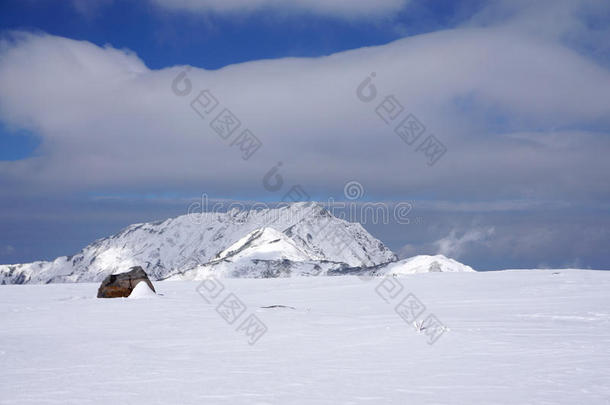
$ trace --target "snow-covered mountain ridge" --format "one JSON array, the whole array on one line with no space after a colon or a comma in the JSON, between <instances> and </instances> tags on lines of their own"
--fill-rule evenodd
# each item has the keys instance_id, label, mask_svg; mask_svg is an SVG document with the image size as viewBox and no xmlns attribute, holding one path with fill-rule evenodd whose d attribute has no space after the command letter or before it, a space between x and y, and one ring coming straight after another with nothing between
<instances>
[{"instance_id":1,"label":"snow-covered mountain ridge","mask_svg":"<svg viewBox=\"0 0 610 405\"><path fill-rule=\"evenodd\" d=\"M168 279L173 280L194 280L206 278L211 275L223 277L250 277L265 278L298 275L316 275L327 274L329 270L348 268L348 264L334 259L322 256L317 252L305 246L299 246L293 240L285 234L269 227L265 227L254 231L244 237L217 255L217 258L203 265L182 272L178 272Z\"/></svg>"},{"instance_id":2,"label":"snow-covered mountain ridge","mask_svg":"<svg viewBox=\"0 0 610 405\"><path fill-rule=\"evenodd\" d=\"M213 213L209 212L185 215L157 222L131 225L114 235L96 241L74 256L60 257L50 262L39 261L32 263L0 266L0 284L100 281L107 274L124 271L132 266L141 265L153 280L163 279L212 262L230 254L225 250L252 232L263 229L265 238L273 237L272 233L280 234L283 247L301 256L281 258L285 269L293 263L313 262L318 263L334 263L338 267L351 267L374 266L398 260L396 255L370 234L358 223L352 223L333 217L322 205L315 203L296 203L279 208L244 211L234 210L224 213ZM277 251L273 259L278 260ZM257 261L262 258L253 256Z\"/></svg>"},{"instance_id":3,"label":"snow-covered mountain ridge","mask_svg":"<svg viewBox=\"0 0 610 405\"><path fill-rule=\"evenodd\" d=\"M475 270L471 267L452 259L446 257L442 255L420 255L384 265L381 271L376 274L383 275L397 275L423 273L434 272L474 272Z\"/></svg>"},{"instance_id":4,"label":"snow-covered mountain ridge","mask_svg":"<svg viewBox=\"0 0 610 405\"><path fill-rule=\"evenodd\" d=\"M39 261L31 263L11 265L0 265L0 284L71 282L99 282L108 274L123 272L134 266L142 266L152 280L188 280L199 279L212 275L223 277L272 277L356 274L385 275L440 271L474 271L469 267L443 256L422 256L398 261L397 256L369 233L358 223L351 223L335 217L319 203L295 203L281 208L241 211L236 209L225 213L210 213L190 214L155 222L130 225L115 235L95 241L75 255L60 257L50 262Z\"/></svg>"}]
</instances>

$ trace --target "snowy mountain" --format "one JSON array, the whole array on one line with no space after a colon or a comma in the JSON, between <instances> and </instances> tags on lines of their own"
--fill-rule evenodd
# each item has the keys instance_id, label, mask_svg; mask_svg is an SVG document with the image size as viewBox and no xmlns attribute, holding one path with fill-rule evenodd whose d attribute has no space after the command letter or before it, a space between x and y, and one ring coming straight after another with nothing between
<instances>
[{"instance_id":1,"label":"snowy mountain","mask_svg":"<svg viewBox=\"0 0 610 405\"><path fill-rule=\"evenodd\" d=\"M375 273L379 275L396 275L422 273L435 272L474 272L475 270L470 267L455 260L446 257L442 255L436 255L432 256L428 255L419 255L392 263L390 263L382 267Z\"/></svg>"},{"instance_id":2,"label":"snowy mountain","mask_svg":"<svg viewBox=\"0 0 610 405\"><path fill-rule=\"evenodd\" d=\"M217 255L217 258L204 265L173 275L169 280L192 280L203 279L210 275L225 277L252 277L265 278L298 275L314 275L325 274L329 269L349 267L347 263L329 260L305 244L300 246L284 233L270 227L266 227L253 231Z\"/></svg>"},{"instance_id":3,"label":"snowy mountain","mask_svg":"<svg viewBox=\"0 0 610 405\"><path fill-rule=\"evenodd\" d=\"M352 267L346 266L330 268L326 274L332 276L341 275L370 276L379 277L421 273L442 272L476 272L473 268L457 261L440 255L420 255L396 261L392 261L378 265L366 267Z\"/></svg>"},{"instance_id":4,"label":"snowy mountain","mask_svg":"<svg viewBox=\"0 0 610 405\"><path fill-rule=\"evenodd\" d=\"M266 227L252 232L219 254L217 258L205 264L186 271L173 274L168 280L200 280L212 275L223 277L254 277L263 278L302 275L354 275L379 276L437 272L475 272L471 267L441 255L421 255L398 261L385 263L370 267L359 266L355 267L350 266L345 263L321 259L315 252L298 247L293 241L284 234L272 228Z\"/></svg>"},{"instance_id":5,"label":"snowy mountain","mask_svg":"<svg viewBox=\"0 0 610 405\"><path fill-rule=\"evenodd\" d=\"M235 209L225 213L209 213L191 214L152 223L134 224L114 235L96 241L74 256L60 257L52 261L0 266L0 284L101 281L107 274L124 271L133 266L142 266L153 281L163 279L175 274L196 277L187 271L202 265L216 269L221 273L236 276L269 276L293 273L304 273L324 268L376 266L397 260L396 256L378 240L373 237L359 223L352 223L333 217L322 205L315 203L295 203L281 208L244 211ZM234 270L228 270L228 263L242 264ZM254 262L249 271L247 266Z\"/></svg>"}]
</instances>

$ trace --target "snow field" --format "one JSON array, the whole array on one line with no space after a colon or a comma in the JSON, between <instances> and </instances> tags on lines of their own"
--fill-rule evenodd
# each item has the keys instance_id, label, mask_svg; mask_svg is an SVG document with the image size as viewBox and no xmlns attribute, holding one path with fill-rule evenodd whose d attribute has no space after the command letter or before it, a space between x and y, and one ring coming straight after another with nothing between
<instances>
[{"instance_id":1,"label":"snow field","mask_svg":"<svg viewBox=\"0 0 610 405\"><path fill-rule=\"evenodd\" d=\"M462 404L485 403L520 404L609 404L610 395L610 272L578 270L531 270L478 273L431 273L396 277L404 288L398 299L411 292L425 305L425 314L434 313L449 329L432 345L394 312L397 301L385 302L375 291L381 279L365 282L356 277L310 277L275 279L221 279L225 293L233 292L248 308L245 314L254 313L269 329L253 346L238 328L241 318L230 325L196 291L199 282L155 282L159 299L95 299L98 284L0 285L2 320L0 334L0 399L1 404L89 404L112 403L143 404L179 403L190 404ZM272 305L284 305L296 308L259 308Z\"/></svg>"}]
</instances>

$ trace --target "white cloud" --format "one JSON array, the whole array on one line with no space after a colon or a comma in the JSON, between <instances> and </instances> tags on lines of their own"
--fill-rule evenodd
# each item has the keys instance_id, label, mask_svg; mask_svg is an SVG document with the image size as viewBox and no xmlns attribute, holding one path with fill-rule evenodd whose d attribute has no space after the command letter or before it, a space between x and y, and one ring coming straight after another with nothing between
<instances>
[{"instance_id":1,"label":"white cloud","mask_svg":"<svg viewBox=\"0 0 610 405\"><path fill-rule=\"evenodd\" d=\"M463 25L468 26L492 26L512 32L519 32L530 35L534 35L551 40L560 41L595 56L602 62L610 62L608 58L610 29L608 22L610 18L610 3L606 0L499 0L488 3L468 21Z\"/></svg>"},{"instance_id":2,"label":"white cloud","mask_svg":"<svg viewBox=\"0 0 610 405\"><path fill-rule=\"evenodd\" d=\"M15 248L11 245L6 245L1 248L0 249L0 254L5 255L10 255L14 253L15 252Z\"/></svg>"},{"instance_id":3,"label":"white cloud","mask_svg":"<svg viewBox=\"0 0 610 405\"><path fill-rule=\"evenodd\" d=\"M451 231L449 235L434 242L438 249L438 253L449 257L458 258L464 255L473 244L485 243L495 232L493 226L485 229L475 228L459 234L455 229Z\"/></svg>"},{"instance_id":4,"label":"white cloud","mask_svg":"<svg viewBox=\"0 0 610 405\"><path fill-rule=\"evenodd\" d=\"M257 11L274 10L284 12L307 12L322 15L346 18L366 18L392 15L405 6L408 0L377 0L373 1L367 0L150 0L163 8L173 10L200 13L210 12L221 14L244 14Z\"/></svg>"},{"instance_id":5,"label":"white cloud","mask_svg":"<svg viewBox=\"0 0 610 405\"><path fill-rule=\"evenodd\" d=\"M610 193L605 175L610 168L606 155L609 137L578 128L592 121L610 125L610 73L574 51L551 42L491 28L445 31L405 39L383 46L365 48L317 58L291 58L243 63L212 71L193 68L187 74L193 85L192 94L181 98L171 92L171 82L184 68L149 69L133 52L47 35L17 34L17 39L3 42L0 49L0 120L13 126L30 129L42 137L42 145L37 157L15 162L0 162L0 182L5 190L25 192L129 192L165 190L185 190L237 198L266 195L271 199L280 198L292 184L300 183L313 195L334 190L339 197L347 179L357 179L370 195L415 193L449 199L459 196L473 199L598 198ZM401 141L375 113L375 107L383 96L394 94L408 112L415 114L450 150L433 168L427 166L424 155ZM252 159L243 162L238 151L209 128L210 118L202 120L188 104L202 89L208 89L265 143ZM280 160L286 184L282 190L270 195L261 185L262 176ZM356 86L373 71L379 99L367 105L356 98ZM511 134L493 129L499 112L510 127L527 128ZM544 133L544 127L574 127L576 129Z\"/></svg>"}]
</instances>

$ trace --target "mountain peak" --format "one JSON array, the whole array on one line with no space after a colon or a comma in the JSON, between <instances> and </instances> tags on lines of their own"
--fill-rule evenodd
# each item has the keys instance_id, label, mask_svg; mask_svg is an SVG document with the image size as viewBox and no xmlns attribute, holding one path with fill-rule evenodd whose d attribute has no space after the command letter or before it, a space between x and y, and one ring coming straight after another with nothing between
<instances>
[{"instance_id":1,"label":"mountain peak","mask_svg":"<svg viewBox=\"0 0 610 405\"><path fill-rule=\"evenodd\" d=\"M469 266L447 257L443 255L438 254L436 255L420 255L398 261L390 264L384 269L383 274L390 275L408 274L434 272L472 272L476 271Z\"/></svg>"},{"instance_id":2,"label":"mountain peak","mask_svg":"<svg viewBox=\"0 0 610 405\"><path fill-rule=\"evenodd\" d=\"M257 260L266 259L260 255L267 250L274 261L291 260L297 262L318 261L350 266L375 266L395 260L396 256L379 241L372 236L359 225L336 218L320 204L315 202L299 202L285 204L276 208L241 210L231 210L227 212L206 212L186 215L161 221L130 225L114 235L96 241L74 256L61 257L52 262L41 262L0 267L0 282L8 283L17 282L70 282L99 281L109 274L137 265L141 266L152 279L164 279L173 274L180 274L199 266L219 260L231 260L229 253L235 251L250 255ZM342 236L344 245L337 245L331 241L333 234ZM240 275L248 275L246 265Z\"/></svg>"},{"instance_id":3,"label":"mountain peak","mask_svg":"<svg viewBox=\"0 0 610 405\"><path fill-rule=\"evenodd\" d=\"M267 259L272 258L275 260L279 259L298 260L311 260L315 258L301 249L287 236L283 233L271 227L263 227L253 231L237 241L217 255L217 259L234 259L237 255L249 257L251 259Z\"/></svg>"}]
</instances>

